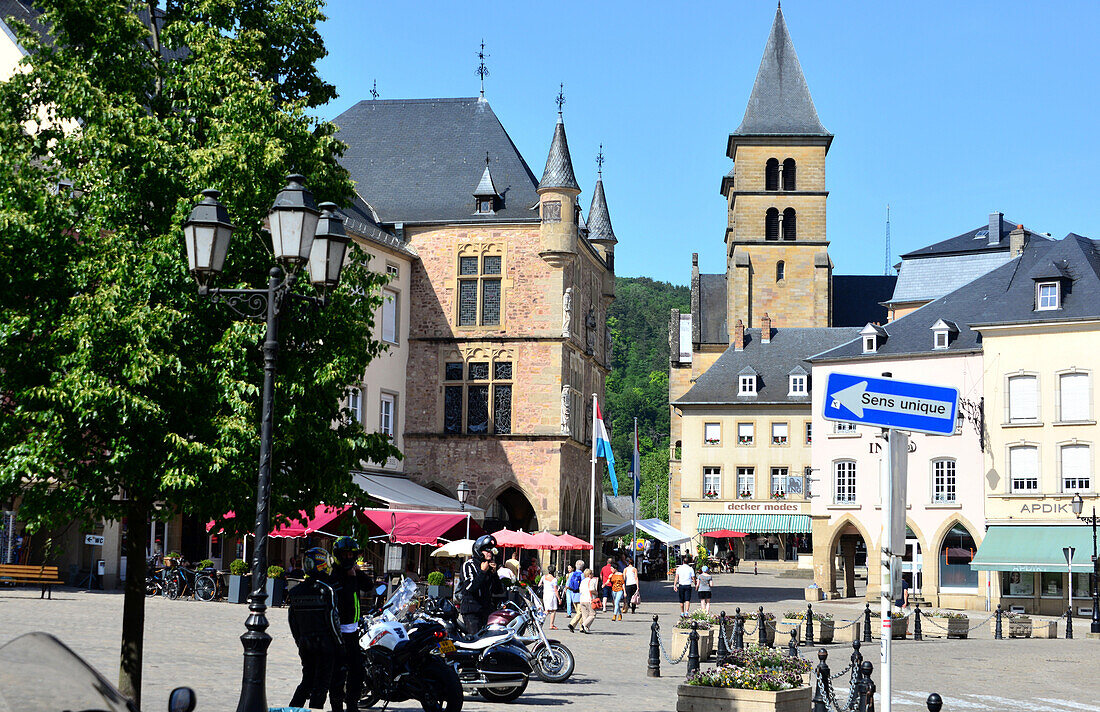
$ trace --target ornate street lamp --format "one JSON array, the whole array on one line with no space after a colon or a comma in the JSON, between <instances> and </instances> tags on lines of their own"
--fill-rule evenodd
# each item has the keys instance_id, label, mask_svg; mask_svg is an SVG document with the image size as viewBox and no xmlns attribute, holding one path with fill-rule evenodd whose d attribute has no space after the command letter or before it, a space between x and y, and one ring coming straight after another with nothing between
<instances>
[{"instance_id":1,"label":"ornate street lamp","mask_svg":"<svg viewBox=\"0 0 1100 712\"><path fill-rule=\"evenodd\" d=\"M274 384L279 344L278 333L280 320L288 304L296 301L319 307L325 306L329 294L338 285L343 260L349 240L334 203L324 203L319 211L310 192L303 186L303 176L293 174L287 177L288 184L278 195L268 216L275 259L287 269L271 267L267 289L223 289L210 287L222 270L234 227L229 221L227 210L217 201L221 194L215 190L203 190L205 199L194 207L184 227L189 267L199 287L199 294L209 295L212 301L226 304L238 318L252 320L265 319L267 329L263 345L264 367L258 483L249 613L241 639L244 649L243 681L237 712L267 712L265 683L267 650L271 642L266 615L266 578L273 426ZM323 297L308 297L293 293L299 267L308 261L311 280Z\"/></svg>"},{"instance_id":2,"label":"ornate street lamp","mask_svg":"<svg viewBox=\"0 0 1100 712\"><path fill-rule=\"evenodd\" d=\"M460 502L462 511L465 511L465 505L468 499L470 492L470 488L466 481L464 480L459 483L456 490L458 501Z\"/></svg>"},{"instance_id":3,"label":"ornate street lamp","mask_svg":"<svg viewBox=\"0 0 1100 712\"><path fill-rule=\"evenodd\" d=\"M1090 634L1100 635L1100 560L1097 555L1097 525L1100 520L1097 516L1095 504L1092 508L1092 516L1082 516L1084 501L1079 493L1075 493L1071 503L1072 510L1079 520L1091 525L1092 530L1094 550L1092 558L1093 568L1091 592L1092 596L1092 616ZM1072 588L1072 580L1069 584Z\"/></svg>"}]
</instances>

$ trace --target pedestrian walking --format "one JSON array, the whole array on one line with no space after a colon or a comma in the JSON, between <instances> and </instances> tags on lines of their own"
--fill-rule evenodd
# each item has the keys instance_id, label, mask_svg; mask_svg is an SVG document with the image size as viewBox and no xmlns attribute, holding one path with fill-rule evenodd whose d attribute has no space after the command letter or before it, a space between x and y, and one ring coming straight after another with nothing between
<instances>
[{"instance_id":1,"label":"pedestrian walking","mask_svg":"<svg viewBox=\"0 0 1100 712\"><path fill-rule=\"evenodd\" d=\"M613 611L612 621L621 621L624 606L625 592L625 578L622 572L616 571L609 578L614 606Z\"/></svg>"},{"instance_id":2,"label":"pedestrian walking","mask_svg":"<svg viewBox=\"0 0 1100 712\"><path fill-rule=\"evenodd\" d=\"M610 579L611 575L617 571L612 558L608 557L605 565L600 572L599 582L602 589L600 597L602 600L602 609L607 610L608 601L611 597L611 592Z\"/></svg>"},{"instance_id":3,"label":"pedestrian walking","mask_svg":"<svg viewBox=\"0 0 1100 712\"><path fill-rule=\"evenodd\" d=\"M566 578L565 587L565 596L567 603L567 614L570 618L574 613L576 608L583 579L583 562L578 561L575 567L570 565L568 568L569 572Z\"/></svg>"},{"instance_id":4,"label":"pedestrian walking","mask_svg":"<svg viewBox=\"0 0 1100 712\"><path fill-rule=\"evenodd\" d=\"M334 592L328 580L331 569L329 554L323 548L312 548L303 554L304 579L287 593L288 621L302 665L302 678L291 698L289 706L300 708L308 701L309 707L319 709L324 707L333 673L338 648L342 643Z\"/></svg>"},{"instance_id":5,"label":"pedestrian walking","mask_svg":"<svg viewBox=\"0 0 1100 712\"><path fill-rule=\"evenodd\" d=\"M599 592L599 579L593 576L591 569L584 569L583 578L580 588L578 599L577 610L570 622L568 627L572 633L579 626L583 633L591 633L590 627L595 617L593 606L593 600L598 600Z\"/></svg>"},{"instance_id":6,"label":"pedestrian walking","mask_svg":"<svg viewBox=\"0 0 1100 712\"><path fill-rule=\"evenodd\" d=\"M541 578L543 604L546 611L550 630L558 630L555 624L555 619L558 606L558 581L556 575L556 568L551 564L547 569L547 573Z\"/></svg>"},{"instance_id":7,"label":"pedestrian walking","mask_svg":"<svg viewBox=\"0 0 1100 712\"><path fill-rule=\"evenodd\" d=\"M636 598L639 588L639 572L631 561L624 570L623 573L625 585L625 599L631 613L634 613L637 605Z\"/></svg>"},{"instance_id":8,"label":"pedestrian walking","mask_svg":"<svg viewBox=\"0 0 1100 712\"><path fill-rule=\"evenodd\" d=\"M712 592L712 582L713 578L709 571L709 566L703 566L700 573L697 578L697 588L699 599L701 609L709 615L710 603Z\"/></svg>"},{"instance_id":9,"label":"pedestrian walking","mask_svg":"<svg viewBox=\"0 0 1100 712\"><path fill-rule=\"evenodd\" d=\"M689 612L692 591L695 585L695 572L690 562L690 557L685 557L682 562L676 569L674 575L674 587L677 592L681 610L681 617L687 617Z\"/></svg>"}]
</instances>

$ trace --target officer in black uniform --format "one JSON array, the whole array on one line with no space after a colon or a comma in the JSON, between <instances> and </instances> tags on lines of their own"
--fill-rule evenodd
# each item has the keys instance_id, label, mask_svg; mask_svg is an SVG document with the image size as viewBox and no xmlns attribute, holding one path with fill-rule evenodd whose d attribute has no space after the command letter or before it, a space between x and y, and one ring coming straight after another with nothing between
<instances>
[{"instance_id":1,"label":"officer in black uniform","mask_svg":"<svg viewBox=\"0 0 1100 712\"><path fill-rule=\"evenodd\" d=\"M476 540L472 548L473 557L465 562L463 566L462 593L460 604L464 631L470 635L475 635L485 626L488 615L494 608L494 596L500 596L503 592L497 570L497 563L492 559L497 550L495 537L489 535L483 535Z\"/></svg>"},{"instance_id":2,"label":"officer in black uniform","mask_svg":"<svg viewBox=\"0 0 1100 712\"><path fill-rule=\"evenodd\" d=\"M348 712L357 712L362 689L364 673L359 642L358 624L363 613L360 592L368 592L368 600L374 600L374 582L372 577L358 568L356 564L360 551L358 544L353 538L345 536L337 539L333 547L335 563L330 582L335 593L342 643L339 647L330 690L330 696L333 712L344 712L345 706Z\"/></svg>"},{"instance_id":3,"label":"officer in black uniform","mask_svg":"<svg viewBox=\"0 0 1100 712\"><path fill-rule=\"evenodd\" d=\"M338 647L342 645L334 591L328 582L331 572L330 557L323 548L312 548L304 553L302 562L306 578L287 593L288 621L302 662L302 680L289 703L289 707L303 707L308 699L310 708L323 708L329 689Z\"/></svg>"}]
</instances>

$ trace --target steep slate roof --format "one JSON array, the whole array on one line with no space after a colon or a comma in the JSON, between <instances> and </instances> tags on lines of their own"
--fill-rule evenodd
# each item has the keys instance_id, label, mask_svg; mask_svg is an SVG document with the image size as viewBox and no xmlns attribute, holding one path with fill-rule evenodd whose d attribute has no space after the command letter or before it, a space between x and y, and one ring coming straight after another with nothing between
<instances>
[{"instance_id":1,"label":"steep slate roof","mask_svg":"<svg viewBox=\"0 0 1100 712\"><path fill-rule=\"evenodd\" d=\"M601 176L597 181L588 215L587 226L589 235L588 239L593 242L605 242L614 243L618 242L613 230L608 210Z\"/></svg>"},{"instance_id":2,"label":"steep slate roof","mask_svg":"<svg viewBox=\"0 0 1100 712\"><path fill-rule=\"evenodd\" d=\"M894 292L897 277L877 275L834 275L832 279L832 293L833 309L832 324L836 327L861 327L869 322L885 322L888 315L887 309L880 304L889 299Z\"/></svg>"},{"instance_id":3,"label":"steep slate roof","mask_svg":"<svg viewBox=\"0 0 1100 712\"><path fill-rule=\"evenodd\" d=\"M955 254L1007 251L1009 247L1008 235L1018 224L1009 220L1003 220L1003 227L996 243L989 245L989 225L984 225L956 236L901 255L902 259L936 256ZM1025 228L1025 233L1029 239L1037 238L1048 239Z\"/></svg>"},{"instance_id":4,"label":"steep slate roof","mask_svg":"<svg viewBox=\"0 0 1100 712\"><path fill-rule=\"evenodd\" d=\"M475 98L448 99L362 100L333 121L340 129L337 137L349 146L341 162L356 183L357 190L375 210L382 224L406 223L538 221L533 207L538 202L535 177L486 101ZM491 155L494 181L501 197L495 214L475 215L471 187L477 185L484 168L486 151Z\"/></svg>"},{"instance_id":5,"label":"steep slate roof","mask_svg":"<svg viewBox=\"0 0 1100 712\"><path fill-rule=\"evenodd\" d=\"M781 10L778 8L743 120L733 135L798 135L831 136L820 122Z\"/></svg>"},{"instance_id":6,"label":"steep slate roof","mask_svg":"<svg viewBox=\"0 0 1100 712\"><path fill-rule=\"evenodd\" d=\"M772 329L770 343L760 343L760 329L745 329L744 351L736 351L733 346L727 349L707 371L700 376L688 392L675 401L673 405L738 404L770 404L775 403L810 404L809 387L806 395L789 396L788 376L798 365L809 371L809 357L834 347L858 336L858 329L827 327ZM758 374L757 396L739 396L737 375L749 367Z\"/></svg>"},{"instance_id":7,"label":"steep slate roof","mask_svg":"<svg viewBox=\"0 0 1100 712\"><path fill-rule=\"evenodd\" d=\"M545 166L542 178L538 185L538 189L561 188L580 190L574 174L563 121L560 113L559 113L550 149Z\"/></svg>"},{"instance_id":8,"label":"steep slate roof","mask_svg":"<svg viewBox=\"0 0 1100 712\"><path fill-rule=\"evenodd\" d=\"M1100 243L1071 233L1061 241L1035 241L1028 243L1020 256L969 283L883 327L889 336L878 344L877 353L865 357L975 350L981 349L981 335L972 327L977 324L1057 321L1100 317ZM1035 282L1032 271L1046 271L1046 265L1059 265L1072 276L1072 284L1062 292L1062 309L1035 311ZM955 323L959 329L958 334L952 335L947 350L933 348L932 326L940 319ZM857 339L819 355L814 361L864 357L861 342Z\"/></svg>"},{"instance_id":9,"label":"steep slate roof","mask_svg":"<svg viewBox=\"0 0 1100 712\"><path fill-rule=\"evenodd\" d=\"M498 195L496 187L491 174L490 168L487 164L479 182L472 194L476 197L494 197Z\"/></svg>"}]
</instances>

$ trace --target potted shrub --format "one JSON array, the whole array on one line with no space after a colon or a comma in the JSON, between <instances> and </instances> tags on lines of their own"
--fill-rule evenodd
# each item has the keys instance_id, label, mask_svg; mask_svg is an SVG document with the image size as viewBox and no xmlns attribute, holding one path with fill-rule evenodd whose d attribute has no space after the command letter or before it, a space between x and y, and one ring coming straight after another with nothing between
<instances>
[{"instance_id":1,"label":"potted shrub","mask_svg":"<svg viewBox=\"0 0 1100 712\"><path fill-rule=\"evenodd\" d=\"M786 657L779 651L751 645L748 649L731 651L730 663L713 669L702 670L688 678L685 684L679 686L677 691L678 699L676 709L715 712L761 712L768 709L777 712L804 712L811 704L812 688L805 683L805 675L811 674L811 664L807 659Z\"/></svg>"},{"instance_id":2,"label":"potted shrub","mask_svg":"<svg viewBox=\"0 0 1100 712\"><path fill-rule=\"evenodd\" d=\"M285 600L286 588L285 569L277 565L268 566L267 572L266 589L268 598L267 605L273 607L282 606Z\"/></svg>"},{"instance_id":3,"label":"potted shrub","mask_svg":"<svg viewBox=\"0 0 1100 712\"><path fill-rule=\"evenodd\" d=\"M813 615L814 627L814 640L815 644L828 644L833 642L834 630L834 622L831 614L814 611ZM798 620L805 621L806 615L806 611L800 610L786 612L784 618L790 620ZM805 638L801 635L803 631L800 631L800 640L805 641Z\"/></svg>"},{"instance_id":4,"label":"potted shrub","mask_svg":"<svg viewBox=\"0 0 1100 712\"><path fill-rule=\"evenodd\" d=\"M697 610L688 617L679 619L673 631L670 654L678 655L688 644L693 622L697 625L698 641L700 660L708 659L713 651L715 643L714 635L717 622L716 618L708 617L704 612Z\"/></svg>"},{"instance_id":5,"label":"potted shrub","mask_svg":"<svg viewBox=\"0 0 1100 712\"><path fill-rule=\"evenodd\" d=\"M246 603L249 592L249 566L243 559L236 559L230 563L229 568L230 573L229 577L228 596L228 602L241 604Z\"/></svg>"},{"instance_id":6,"label":"potted shrub","mask_svg":"<svg viewBox=\"0 0 1100 712\"><path fill-rule=\"evenodd\" d=\"M452 587L445 585L445 577L443 573L439 571L433 571L427 575L427 595L432 598L450 598L452 595Z\"/></svg>"},{"instance_id":7,"label":"potted shrub","mask_svg":"<svg viewBox=\"0 0 1100 712\"><path fill-rule=\"evenodd\" d=\"M199 562L196 568L198 571L202 571L212 569L214 565L211 559L207 558Z\"/></svg>"}]
</instances>

